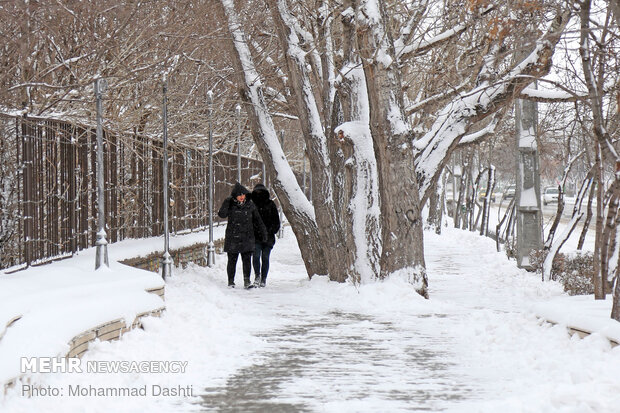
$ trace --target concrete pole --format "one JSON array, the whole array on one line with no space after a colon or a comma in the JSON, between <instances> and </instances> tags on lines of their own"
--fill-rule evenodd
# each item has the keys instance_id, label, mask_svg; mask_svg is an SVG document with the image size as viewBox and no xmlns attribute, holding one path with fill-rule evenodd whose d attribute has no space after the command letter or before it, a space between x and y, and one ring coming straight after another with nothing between
<instances>
[{"instance_id":1,"label":"concrete pole","mask_svg":"<svg viewBox=\"0 0 620 413\"><path fill-rule=\"evenodd\" d=\"M213 92L209 90L207 93L208 113L208 126L209 148L209 171L208 175L209 183L209 242L207 248L207 266L212 268L215 264L215 251L213 239L213 198L214 194L213 183L213 144L212 121Z\"/></svg>"},{"instance_id":2,"label":"concrete pole","mask_svg":"<svg viewBox=\"0 0 620 413\"><path fill-rule=\"evenodd\" d=\"M168 150L167 113L167 81L164 79L163 86L163 169L163 180L163 209L164 231L164 252L162 258L162 278L165 280L172 275L171 269L172 267L172 260L169 251L169 218L168 209L169 205L168 180Z\"/></svg>"},{"instance_id":3,"label":"concrete pole","mask_svg":"<svg viewBox=\"0 0 620 413\"><path fill-rule=\"evenodd\" d=\"M529 255L531 251L543 249L542 236L542 218L540 184L539 159L536 140L537 132L537 104L533 101L516 99L515 104L516 142L517 151L516 186L515 201L517 217L516 221L517 231L517 264L519 268L531 270L533 266L530 262Z\"/></svg>"},{"instance_id":4,"label":"concrete pole","mask_svg":"<svg viewBox=\"0 0 620 413\"><path fill-rule=\"evenodd\" d=\"M98 221L98 228L96 236L96 257L95 270L103 266L109 267L107 244L105 226L105 212L104 171L103 141L102 120L102 95L107 89L107 83L105 79L100 78L95 80L94 84L94 88L96 100L96 139L97 143L96 154L96 177L97 187Z\"/></svg>"}]
</instances>

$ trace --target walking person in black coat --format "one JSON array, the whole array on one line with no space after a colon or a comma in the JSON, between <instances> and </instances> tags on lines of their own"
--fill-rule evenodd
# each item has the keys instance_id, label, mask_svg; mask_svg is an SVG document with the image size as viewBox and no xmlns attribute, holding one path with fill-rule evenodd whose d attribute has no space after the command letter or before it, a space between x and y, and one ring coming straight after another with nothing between
<instances>
[{"instance_id":1,"label":"walking person in black coat","mask_svg":"<svg viewBox=\"0 0 620 413\"><path fill-rule=\"evenodd\" d=\"M256 229L255 230L255 237L256 241L253 259L253 264L255 276L254 286L265 287L267 276L269 269L269 259L271 250L275 243L275 235L280 228L280 221L278 211L276 205L270 198L270 194L267 188L262 184L256 184L250 197L256 206L266 228L268 236L266 240L262 242Z\"/></svg>"},{"instance_id":2,"label":"walking person in black coat","mask_svg":"<svg viewBox=\"0 0 620 413\"><path fill-rule=\"evenodd\" d=\"M225 234L224 250L228 255L227 271L228 279L228 287L235 288L234 280L238 255L241 254L244 280L244 285L245 289L253 287L250 283L251 261L251 257L255 247L255 243L256 239L262 241L267 239L267 233L264 225L256 207L251 200L246 199L246 195L250 193L247 189L237 182L232 190L231 195L224 200L218 214L222 218L228 218Z\"/></svg>"}]
</instances>

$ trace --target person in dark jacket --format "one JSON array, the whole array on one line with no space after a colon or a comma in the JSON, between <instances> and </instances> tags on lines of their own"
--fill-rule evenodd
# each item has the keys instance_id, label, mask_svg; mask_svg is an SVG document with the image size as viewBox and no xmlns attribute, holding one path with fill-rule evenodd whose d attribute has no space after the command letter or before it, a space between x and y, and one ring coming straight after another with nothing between
<instances>
[{"instance_id":1,"label":"person in dark jacket","mask_svg":"<svg viewBox=\"0 0 620 413\"><path fill-rule=\"evenodd\" d=\"M267 188L262 184L256 184L250 197L256 206L267 231L268 236L266 240L262 242L255 229L255 237L256 241L253 259L253 263L255 278L254 282L256 286L265 287L267 276L269 269L269 261L270 253L275 243L275 235L280 228L280 221L278 211L276 205L270 198L270 194Z\"/></svg>"},{"instance_id":2,"label":"person in dark jacket","mask_svg":"<svg viewBox=\"0 0 620 413\"><path fill-rule=\"evenodd\" d=\"M236 270L236 266L239 254L241 254L243 268L244 284L245 289L253 287L250 283L251 263L251 257L255 247L255 243L256 239L262 241L267 239L267 233L264 225L256 207L252 201L245 197L250 193L247 189L237 182L232 190L231 195L224 200L218 214L222 218L228 218L225 234L224 250L228 255L227 271L228 279L228 286L234 288L234 279Z\"/></svg>"}]
</instances>

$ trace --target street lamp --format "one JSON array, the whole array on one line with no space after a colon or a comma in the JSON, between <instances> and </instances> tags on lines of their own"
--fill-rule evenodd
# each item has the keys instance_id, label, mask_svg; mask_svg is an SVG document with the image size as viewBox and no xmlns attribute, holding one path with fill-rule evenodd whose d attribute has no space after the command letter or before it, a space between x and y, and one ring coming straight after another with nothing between
<instances>
[{"instance_id":1,"label":"street lamp","mask_svg":"<svg viewBox=\"0 0 620 413\"><path fill-rule=\"evenodd\" d=\"M284 130L280 130L280 141L282 150L284 153ZM284 234L283 233L283 225L281 225L279 230L278 233L278 238L282 238ZM279 218L281 223L283 222L282 203L281 206L279 214Z\"/></svg>"},{"instance_id":2,"label":"street lamp","mask_svg":"<svg viewBox=\"0 0 620 413\"><path fill-rule=\"evenodd\" d=\"M164 78L163 85L163 205L164 235L164 252L162 258L162 278L165 280L172 275L171 271L172 263L171 256L169 252L169 224L168 207L169 203L168 190L168 154L167 111L167 83Z\"/></svg>"},{"instance_id":3,"label":"street lamp","mask_svg":"<svg viewBox=\"0 0 620 413\"><path fill-rule=\"evenodd\" d=\"M238 128L237 141L237 181L241 184L241 146L240 148L241 142L241 107L238 103L235 108L236 115L237 119L237 130Z\"/></svg>"},{"instance_id":4,"label":"street lamp","mask_svg":"<svg viewBox=\"0 0 620 413\"><path fill-rule=\"evenodd\" d=\"M209 149L209 223L209 241L207 249L207 266L212 268L215 264L215 251L213 239L213 198L214 194L213 187L213 145L212 122L212 115L213 93L210 89L207 93L208 113L208 127Z\"/></svg>"},{"instance_id":5,"label":"street lamp","mask_svg":"<svg viewBox=\"0 0 620 413\"><path fill-rule=\"evenodd\" d=\"M97 78L94 83L94 89L96 100L96 139L97 143L96 154L96 172L97 192L98 214L98 227L96 237L96 257L95 270L104 265L109 268L106 234L105 229L105 204L104 181L104 171L103 140L102 121L101 123L102 101L101 103L103 93L107 90L107 81L102 78Z\"/></svg>"}]
</instances>

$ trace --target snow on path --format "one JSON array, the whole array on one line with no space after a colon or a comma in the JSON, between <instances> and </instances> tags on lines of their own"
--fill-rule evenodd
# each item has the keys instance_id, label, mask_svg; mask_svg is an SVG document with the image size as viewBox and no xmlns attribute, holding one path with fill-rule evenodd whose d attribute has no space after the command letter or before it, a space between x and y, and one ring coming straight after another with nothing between
<instances>
[{"instance_id":1,"label":"snow on path","mask_svg":"<svg viewBox=\"0 0 620 413\"><path fill-rule=\"evenodd\" d=\"M189 368L182 374L47 374L33 379L42 385L65 389L77 383L96 387L191 386L193 397L91 397L23 398L16 390L0 401L0 412L132 412L233 411L256 412L387 412L411 411L485 412L620 412L620 347L612 350L606 340L596 334L582 340L569 337L565 328L543 323L528 309L562 293L556 283L540 283L538 276L517 269L514 262L495 252L494 241L469 232L446 228L443 235L424 234L431 300L424 300L399 278L359 287L328 282L323 276L308 280L290 229L274 248L267 288L248 290L226 288L225 257L219 255L214 269L191 266L185 270L177 269L166 287L167 311L161 319L146 320L145 331L130 332L119 342L96 344L86 355L84 360L186 360Z\"/></svg>"},{"instance_id":2,"label":"snow on path","mask_svg":"<svg viewBox=\"0 0 620 413\"><path fill-rule=\"evenodd\" d=\"M200 404L208 411L373 411L426 411L487 412L501 409L505 412L620 412L620 381L614 377L620 363L620 351L611 349L603 338L594 336L585 340L571 339L563 327L553 327L539 320L528 310L533 304L561 294L561 287L554 283L541 283L537 276L518 269L501 254L495 253L493 241L464 231L447 229L442 237L426 233L426 251L431 301L421 301L397 280L361 287L358 293L351 286L333 285L322 279L307 282L287 275L281 264L292 259L281 250L274 251L271 279L266 290L234 291L243 307L268 319L278 319L284 326L258 334L265 343L257 360L229 377L225 385L208 386Z\"/></svg>"}]
</instances>

